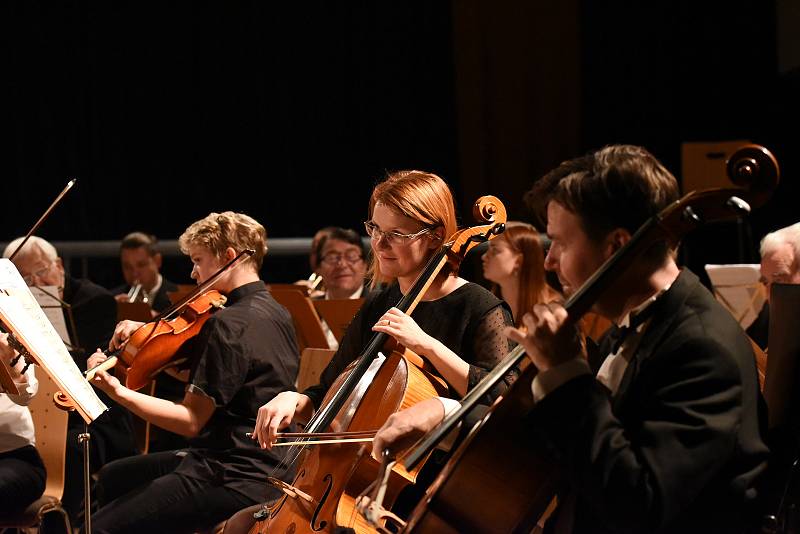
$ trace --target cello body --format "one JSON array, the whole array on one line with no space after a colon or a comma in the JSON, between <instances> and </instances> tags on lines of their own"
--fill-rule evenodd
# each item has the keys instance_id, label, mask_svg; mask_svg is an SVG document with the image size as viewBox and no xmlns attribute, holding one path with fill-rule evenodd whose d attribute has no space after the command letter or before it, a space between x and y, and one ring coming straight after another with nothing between
<instances>
[{"instance_id":1,"label":"cello body","mask_svg":"<svg viewBox=\"0 0 800 534\"><path fill-rule=\"evenodd\" d=\"M351 528L358 532L376 532L379 528L368 523L356 510L355 501L373 481L379 472L379 463L371 457L371 445L345 443L297 449L287 454L290 463L305 455L297 466L297 474L291 485L270 477L269 482L285 493L250 530L249 534L274 533L334 532L339 527ZM305 433L375 431L383 425L391 414L435 396L447 395L448 389L444 381L427 371L428 364L416 355L391 352L387 359L380 355L390 338L386 333L375 333L358 358L351 363L330 387L318 410L306 427ZM459 231L431 257L413 284L396 305L397 309L410 315L445 265L457 266L469 250L501 233L505 227L506 216L504 207L497 197L486 196L479 198L473 209L475 218L488 224ZM386 485L385 501L391 506L403 487L414 482L422 464L408 470L398 465L392 469Z\"/></svg>"},{"instance_id":2,"label":"cello body","mask_svg":"<svg viewBox=\"0 0 800 534\"><path fill-rule=\"evenodd\" d=\"M342 443L320 447L313 447L304 451L305 456L291 485L283 488L285 494L269 509L269 517L251 527L250 534L276 533L332 532L338 527L352 528L360 534L377 531L355 510L355 499L376 478L379 464L370 454L370 444ZM431 397L446 394L446 386L442 381L419 368L410 357L398 352L394 352L380 364L380 368L366 374L358 386L366 385L364 390L356 390L331 425L334 431L346 430L353 431L378 429L391 414ZM398 465L392 474L387 500L392 503L402 488L415 481L419 468L409 472ZM354 364L350 365L332 386L325 400L336 391Z\"/></svg>"},{"instance_id":3,"label":"cello body","mask_svg":"<svg viewBox=\"0 0 800 534\"><path fill-rule=\"evenodd\" d=\"M403 533L498 532L531 533L539 519L546 514L558 487L558 473L543 451L537 451L532 444L537 442L527 434L527 416L533 408L531 385L536 373L535 367L529 363L520 377L489 410L488 415L473 427L413 512L403 529ZM728 170L734 183L749 183L749 189L715 189L690 193L666 207L643 224L625 245L615 252L563 305L569 315L565 325L575 325L605 291L609 290L631 263L654 243L666 242L675 247L683 236L700 226L710 222L735 219L750 211L750 206L739 197L763 204L778 180L778 168L773 156L764 147L746 146L729 159ZM474 395L449 416L407 455L403 465L410 467L460 421L476 406L478 395ZM496 369L522 363L525 356L524 347L517 347ZM502 376L493 370L472 392L484 391ZM472 493L477 486L483 491L485 506L477 506Z\"/></svg>"},{"instance_id":4,"label":"cello body","mask_svg":"<svg viewBox=\"0 0 800 534\"><path fill-rule=\"evenodd\" d=\"M523 373L470 431L412 513L403 533L468 533L530 533L548 508L558 485L557 471L552 461L535 452L531 446L532 440L525 424L525 416L532 408L531 383L536 373L535 367L529 365ZM483 495L491 496L491 504L483 505L470 497L477 486Z\"/></svg>"}]
</instances>

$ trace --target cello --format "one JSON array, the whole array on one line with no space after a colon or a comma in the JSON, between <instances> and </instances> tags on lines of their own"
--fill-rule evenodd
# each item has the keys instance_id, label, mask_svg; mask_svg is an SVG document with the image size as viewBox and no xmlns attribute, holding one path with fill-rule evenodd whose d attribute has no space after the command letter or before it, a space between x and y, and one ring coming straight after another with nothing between
<instances>
[{"instance_id":1,"label":"cello","mask_svg":"<svg viewBox=\"0 0 800 534\"><path fill-rule=\"evenodd\" d=\"M535 366L528 364L523 346L519 346L461 401L461 407L445 417L440 425L420 440L402 460L403 468L412 469L476 407L480 398L511 368L518 365L526 367L520 377L470 430L402 528L404 533L511 532L530 533L546 512L560 483L559 474L550 460L535 453L528 445L532 439L524 422L533 405L531 384L537 372ZM564 304L568 314L567 323L574 325L602 294L637 257L657 242L667 242L675 246L683 236L706 223L734 219L750 211L750 205L758 206L764 203L778 182L779 170L774 156L763 147L748 145L736 152L728 161L728 173L733 183L741 188L715 189L690 193L668 206L641 226L626 244L607 260ZM377 484L373 497L361 507L365 515L373 519L383 517ZM474 502L474 487L479 484L485 499L479 506L465 504Z\"/></svg>"},{"instance_id":2,"label":"cello","mask_svg":"<svg viewBox=\"0 0 800 534\"><path fill-rule=\"evenodd\" d=\"M337 435L326 430L335 429L342 438L360 433L374 433L392 413L430 397L443 394L447 385L426 369L427 365L419 356L395 351L385 358L380 353L390 336L384 333L375 333L356 361L350 364L334 383L300 439L287 453L287 463L297 463L297 473L291 484L272 478L267 480L284 493L271 507L264 506L256 516L257 521L250 530L251 534L266 532L331 532L342 526L352 528L357 532L371 532L375 530L355 513L355 498L375 475L378 463L361 447L344 438L341 443L308 449L309 438ZM429 260L411 288L395 307L410 315L439 273L448 264L457 266L469 250L504 231L506 217L505 208L496 197L487 196L479 198L473 210L474 217L484 224L457 232ZM394 500L401 489L415 480L421 465L411 470L399 468L392 472L388 500Z\"/></svg>"}]
</instances>

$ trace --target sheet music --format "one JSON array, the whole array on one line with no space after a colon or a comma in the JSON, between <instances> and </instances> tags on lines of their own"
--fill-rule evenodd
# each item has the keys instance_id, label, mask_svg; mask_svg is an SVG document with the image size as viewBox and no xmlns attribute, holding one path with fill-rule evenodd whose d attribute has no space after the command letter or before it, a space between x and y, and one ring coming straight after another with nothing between
<instances>
[{"instance_id":1,"label":"sheet music","mask_svg":"<svg viewBox=\"0 0 800 534\"><path fill-rule=\"evenodd\" d=\"M715 296L734 316L744 329L749 327L755 319L766 301L766 297L763 285L760 282L760 264L740 264L718 265L709 264L704 266L713 286Z\"/></svg>"},{"instance_id":2,"label":"sheet music","mask_svg":"<svg viewBox=\"0 0 800 534\"><path fill-rule=\"evenodd\" d=\"M69 353L62 339L57 332L10 260L0 258L0 315L5 323L13 330L18 340L34 355L41 366L53 379L59 387L74 403L77 410L89 424L107 409L104 403L100 400L92 387L85 379ZM64 322L62 313L60 322Z\"/></svg>"},{"instance_id":3,"label":"sheet music","mask_svg":"<svg viewBox=\"0 0 800 534\"><path fill-rule=\"evenodd\" d=\"M72 346L72 342L70 339L65 319L64 311L61 304L53 295L58 295L58 288L55 286L46 286L42 288L36 287L30 287L29 289L45 315L60 337L66 346Z\"/></svg>"}]
</instances>

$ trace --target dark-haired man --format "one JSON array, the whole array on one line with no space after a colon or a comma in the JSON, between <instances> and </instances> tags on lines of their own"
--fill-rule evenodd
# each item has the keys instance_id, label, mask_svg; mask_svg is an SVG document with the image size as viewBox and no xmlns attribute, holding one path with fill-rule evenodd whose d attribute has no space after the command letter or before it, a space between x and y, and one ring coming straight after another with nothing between
<instances>
[{"instance_id":1,"label":"dark-haired man","mask_svg":"<svg viewBox=\"0 0 800 534\"><path fill-rule=\"evenodd\" d=\"M566 326L567 311L559 304L538 305L522 320L528 331L509 328L509 337L522 344L539 371L531 390L535 404L528 420L536 439L532 445L550 456L559 467L567 486L549 526L556 532L745 532L757 516L757 481L766 468L768 451L761 434L764 418L751 346L737 322L723 309L690 271L678 269L671 250L661 242L646 252L597 299L593 310L621 326L631 325L628 335L612 344L610 335L603 338L596 357L587 359L575 327ZM678 197L676 179L649 153L638 146L611 146L561 165L537 183L529 197L539 199L546 208L548 236L553 240L544 266L557 274L567 296L573 294L648 219ZM427 410L395 415L375 437L373 453L427 429L442 417L445 408L429 401Z\"/></svg>"},{"instance_id":2,"label":"dark-haired man","mask_svg":"<svg viewBox=\"0 0 800 534\"><path fill-rule=\"evenodd\" d=\"M168 292L175 292L178 288L176 284L164 278L159 272L162 265L162 256L158 249L158 244L155 236L139 232L134 232L125 236L120 244L120 257L122 272L126 283L111 290L118 302L128 302L131 289L135 286L139 286L136 292L141 292L137 297L148 303L153 310L160 312L170 307L171 303L168 297Z\"/></svg>"}]
</instances>

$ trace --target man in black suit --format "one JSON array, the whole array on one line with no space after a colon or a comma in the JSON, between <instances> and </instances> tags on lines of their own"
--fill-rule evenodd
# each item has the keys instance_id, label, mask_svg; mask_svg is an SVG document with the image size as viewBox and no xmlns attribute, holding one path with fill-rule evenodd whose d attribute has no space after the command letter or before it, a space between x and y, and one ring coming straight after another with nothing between
<instances>
[{"instance_id":1,"label":"man in black suit","mask_svg":"<svg viewBox=\"0 0 800 534\"><path fill-rule=\"evenodd\" d=\"M550 456L563 473L565 486L557 510L547 526L555 532L744 532L758 520L758 481L766 468L768 452L761 433L766 424L752 349L743 331L690 271L678 269L671 249L659 242L639 257L595 303L594 310L619 325L603 339L595 358L588 358L576 327L568 326L566 309L558 304L538 305L522 320L527 330L509 329L509 337L523 345L539 372L531 388L535 405L527 418L535 438L532 445ZM648 219L677 198L677 181L650 153L636 146L611 146L563 164L540 180L529 195L546 207L547 232L552 241L544 266L557 274L566 295L572 295ZM445 408L428 401L427 408L393 417L375 438L373 453L429 428L442 417Z\"/></svg>"},{"instance_id":2,"label":"man in black suit","mask_svg":"<svg viewBox=\"0 0 800 534\"><path fill-rule=\"evenodd\" d=\"M113 288L111 292L117 302L129 302L132 287L137 286L132 295L135 301L148 303L154 312L162 312L172 306L168 294L178 290L178 286L161 275L162 255L159 251L157 238L153 235L140 232L132 232L125 236L120 243L120 259L122 271L126 284ZM155 452L185 448L188 443L185 438L155 426L149 426L148 452ZM155 380L155 389L152 393L157 397L178 401L183 398L186 383L166 373L162 373Z\"/></svg>"},{"instance_id":3,"label":"man in black suit","mask_svg":"<svg viewBox=\"0 0 800 534\"><path fill-rule=\"evenodd\" d=\"M760 243L760 249L761 261L760 265L761 281L766 287L767 302L765 302L760 313L747 330L747 334L763 349L767 349L769 328L769 297L772 283L795 284L800 284L800 222L767 234Z\"/></svg>"},{"instance_id":4,"label":"man in black suit","mask_svg":"<svg viewBox=\"0 0 800 534\"><path fill-rule=\"evenodd\" d=\"M62 261L53 245L40 237L32 236L14 258L13 262L28 286L55 286L58 296L68 307L66 321L71 339L75 345L70 352L81 372L86 370L88 355L99 347L105 347L113 334L116 323L116 303L109 291L87 279L77 279L67 274ZM103 394L101 398L110 409L89 425L91 469L96 471L106 462L136 453L130 414ZM84 432L84 420L75 412L70 412L67 439L65 486L62 502L74 521L79 517L83 495L83 449L77 437ZM3 257L9 257L24 239L19 238L8 244Z\"/></svg>"},{"instance_id":5,"label":"man in black suit","mask_svg":"<svg viewBox=\"0 0 800 534\"><path fill-rule=\"evenodd\" d=\"M123 275L126 283L110 290L118 302L128 302L131 289L136 286L134 299L149 303L153 311L160 312L170 307L171 303L168 297L168 292L178 291L177 285L163 277L159 272L162 264L162 255L158 250L156 237L142 232L133 232L124 237L120 245L120 258Z\"/></svg>"}]
</instances>

